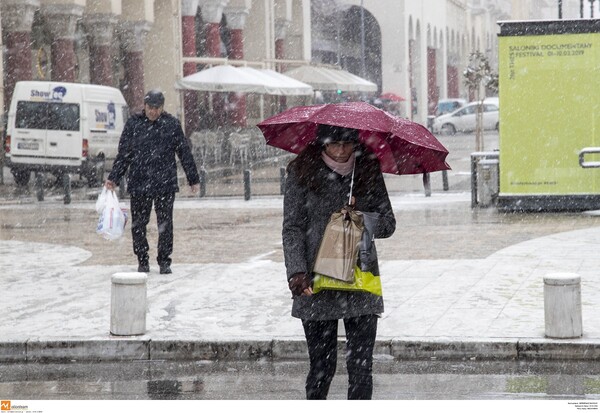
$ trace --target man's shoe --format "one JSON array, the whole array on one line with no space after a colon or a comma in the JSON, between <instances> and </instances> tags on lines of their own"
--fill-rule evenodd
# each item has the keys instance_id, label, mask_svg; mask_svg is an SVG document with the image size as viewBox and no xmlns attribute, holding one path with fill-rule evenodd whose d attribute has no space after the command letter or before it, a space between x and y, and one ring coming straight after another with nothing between
<instances>
[{"instance_id":1,"label":"man's shoe","mask_svg":"<svg viewBox=\"0 0 600 413\"><path fill-rule=\"evenodd\" d=\"M163 264L161 265L160 266L160 274L171 274L172 272L172 271L169 264Z\"/></svg>"},{"instance_id":2,"label":"man's shoe","mask_svg":"<svg viewBox=\"0 0 600 413\"><path fill-rule=\"evenodd\" d=\"M148 264L140 264L137 271L140 272L144 273L148 273L150 272L150 268Z\"/></svg>"}]
</instances>

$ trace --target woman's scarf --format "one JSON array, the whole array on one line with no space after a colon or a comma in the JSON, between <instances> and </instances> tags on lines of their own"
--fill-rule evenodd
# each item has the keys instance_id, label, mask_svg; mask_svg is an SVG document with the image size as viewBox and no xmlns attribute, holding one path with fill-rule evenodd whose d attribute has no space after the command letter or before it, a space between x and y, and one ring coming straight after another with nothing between
<instances>
[{"instance_id":1,"label":"woman's scarf","mask_svg":"<svg viewBox=\"0 0 600 413\"><path fill-rule=\"evenodd\" d=\"M346 162L342 163L336 161L331 158L323 151L322 154L322 158L325 163L330 169L339 174L343 176L346 176L352 173L355 158L355 154L354 152Z\"/></svg>"}]
</instances>

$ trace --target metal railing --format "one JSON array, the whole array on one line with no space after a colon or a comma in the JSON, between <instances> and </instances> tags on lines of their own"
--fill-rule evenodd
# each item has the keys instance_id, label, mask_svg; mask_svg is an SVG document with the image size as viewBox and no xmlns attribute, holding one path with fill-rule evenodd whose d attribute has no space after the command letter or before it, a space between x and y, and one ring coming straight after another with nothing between
<instances>
[{"instance_id":1,"label":"metal railing","mask_svg":"<svg viewBox=\"0 0 600 413\"><path fill-rule=\"evenodd\" d=\"M585 161L585 155L590 154L600 154L600 147L586 147L581 150L579 154L579 163L582 168L596 168L600 167L600 161Z\"/></svg>"}]
</instances>

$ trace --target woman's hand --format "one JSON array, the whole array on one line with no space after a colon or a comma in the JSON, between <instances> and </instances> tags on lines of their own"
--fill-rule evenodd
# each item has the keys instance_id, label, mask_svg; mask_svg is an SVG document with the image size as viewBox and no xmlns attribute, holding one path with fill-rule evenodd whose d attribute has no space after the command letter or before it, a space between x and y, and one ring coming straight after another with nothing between
<instances>
[{"instance_id":1,"label":"woman's hand","mask_svg":"<svg viewBox=\"0 0 600 413\"><path fill-rule=\"evenodd\" d=\"M289 279L288 284L289 288L292 293L292 298L305 295L305 296L309 296L313 294L311 285L312 281L310 275L306 273L296 273Z\"/></svg>"},{"instance_id":2,"label":"woman's hand","mask_svg":"<svg viewBox=\"0 0 600 413\"><path fill-rule=\"evenodd\" d=\"M352 196L351 203L347 205L344 206L340 211L344 216L345 219L348 219L348 213L354 210L355 208L355 202L356 200L354 196Z\"/></svg>"}]
</instances>

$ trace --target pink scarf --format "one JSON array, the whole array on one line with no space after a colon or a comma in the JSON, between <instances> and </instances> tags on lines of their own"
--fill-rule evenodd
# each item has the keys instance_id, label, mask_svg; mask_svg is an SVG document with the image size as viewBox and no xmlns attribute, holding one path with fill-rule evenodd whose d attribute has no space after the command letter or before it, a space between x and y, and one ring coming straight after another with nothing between
<instances>
[{"instance_id":1,"label":"pink scarf","mask_svg":"<svg viewBox=\"0 0 600 413\"><path fill-rule=\"evenodd\" d=\"M341 163L337 162L328 156L327 156L325 152L322 152L322 158L325 163L330 169L339 174L343 176L349 175L352 171L354 166L355 155L353 152L347 162Z\"/></svg>"}]
</instances>

